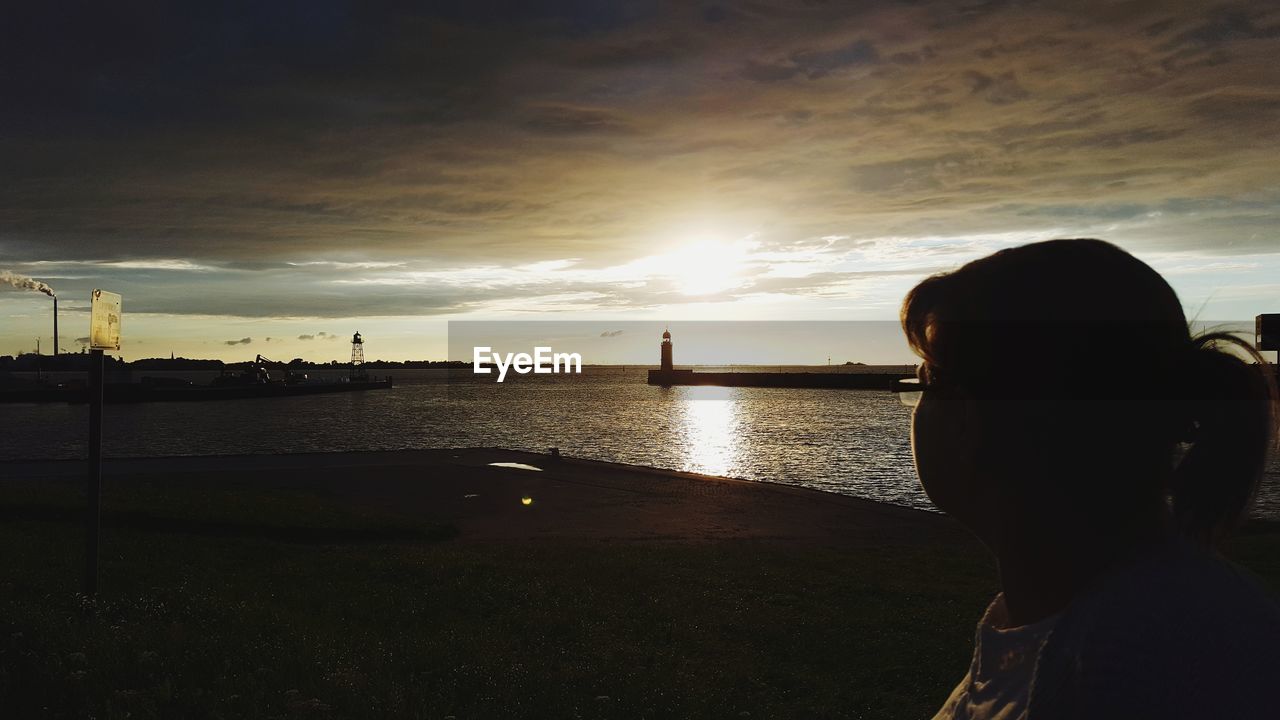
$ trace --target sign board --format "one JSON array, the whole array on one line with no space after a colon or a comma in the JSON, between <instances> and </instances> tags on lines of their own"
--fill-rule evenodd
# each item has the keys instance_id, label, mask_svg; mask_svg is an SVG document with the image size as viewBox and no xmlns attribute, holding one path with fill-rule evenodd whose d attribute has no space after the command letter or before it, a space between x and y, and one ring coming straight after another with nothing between
<instances>
[{"instance_id":1,"label":"sign board","mask_svg":"<svg viewBox=\"0 0 1280 720\"><path fill-rule=\"evenodd\" d=\"M120 335L122 308L122 300L119 294L96 289L92 292L91 324L89 336L91 349L120 350Z\"/></svg>"},{"instance_id":2,"label":"sign board","mask_svg":"<svg viewBox=\"0 0 1280 720\"><path fill-rule=\"evenodd\" d=\"M1258 349L1266 351L1280 350L1280 314L1261 314L1256 317L1256 339Z\"/></svg>"}]
</instances>

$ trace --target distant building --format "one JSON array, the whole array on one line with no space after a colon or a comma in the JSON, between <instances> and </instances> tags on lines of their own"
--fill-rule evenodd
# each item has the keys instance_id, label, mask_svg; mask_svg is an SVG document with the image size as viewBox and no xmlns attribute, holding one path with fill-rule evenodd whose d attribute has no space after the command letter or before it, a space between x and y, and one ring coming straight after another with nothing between
<instances>
[{"instance_id":1,"label":"distant building","mask_svg":"<svg viewBox=\"0 0 1280 720\"><path fill-rule=\"evenodd\" d=\"M1264 351L1280 351L1280 314L1258 314L1255 319L1256 329L1255 341L1257 349Z\"/></svg>"},{"instance_id":2,"label":"distant building","mask_svg":"<svg viewBox=\"0 0 1280 720\"><path fill-rule=\"evenodd\" d=\"M662 335L661 350L661 371L673 371L673 365L672 344L670 331L665 329Z\"/></svg>"}]
</instances>

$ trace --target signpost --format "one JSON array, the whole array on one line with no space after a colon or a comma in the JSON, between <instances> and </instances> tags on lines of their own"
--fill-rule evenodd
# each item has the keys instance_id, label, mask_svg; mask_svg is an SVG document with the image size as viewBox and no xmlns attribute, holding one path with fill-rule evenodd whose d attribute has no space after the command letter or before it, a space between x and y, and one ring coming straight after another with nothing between
<instances>
[{"instance_id":1,"label":"signpost","mask_svg":"<svg viewBox=\"0 0 1280 720\"><path fill-rule=\"evenodd\" d=\"M90 413L88 493L86 560L83 588L86 595L93 596L97 591L100 524L101 486L101 439L104 362L103 350L120 350L121 302L120 294L95 289L92 294L90 337L91 357L90 361L89 396Z\"/></svg>"}]
</instances>

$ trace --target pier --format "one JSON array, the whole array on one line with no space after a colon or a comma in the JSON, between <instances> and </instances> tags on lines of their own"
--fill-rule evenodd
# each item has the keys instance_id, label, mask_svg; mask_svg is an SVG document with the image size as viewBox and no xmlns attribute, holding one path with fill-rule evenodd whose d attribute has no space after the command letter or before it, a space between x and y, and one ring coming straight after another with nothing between
<instances>
[{"instance_id":1,"label":"pier","mask_svg":"<svg viewBox=\"0 0 1280 720\"><path fill-rule=\"evenodd\" d=\"M875 366L858 365L855 369L844 372L831 371L827 372L700 372L689 369L675 369L673 363L673 349L670 332L664 331L660 348L660 369L648 371L647 384L659 386L705 386L882 390L891 390L899 379L915 378L915 368L909 365Z\"/></svg>"},{"instance_id":2,"label":"pier","mask_svg":"<svg viewBox=\"0 0 1280 720\"><path fill-rule=\"evenodd\" d=\"M702 386L854 389L871 390L891 390L897 380L916 377L913 371L898 371L899 366L883 367L876 366L876 372L696 372L692 370L649 370L647 381L649 385L668 386Z\"/></svg>"}]
</instances>

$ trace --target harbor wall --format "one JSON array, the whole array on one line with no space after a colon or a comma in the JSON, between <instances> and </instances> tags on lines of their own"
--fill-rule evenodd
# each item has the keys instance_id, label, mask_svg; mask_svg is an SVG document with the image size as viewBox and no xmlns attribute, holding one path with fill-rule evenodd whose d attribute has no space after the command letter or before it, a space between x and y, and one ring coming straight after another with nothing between
<instances>
[{"instance_id":1,"label":"harbor wall","mask_svg":"<svg viewBox=\"0 0 1280 720\"><path fill-rule=\"evenodd\" d=\"M662 386L707 386L740 387L809 388L860 389L891 390L896 380L915 377L910 373L894 373L890 372L870 373L750 372L702 372L676 369L671 371L653 370L648 371L648 384Z\"/></svg>"}]
</instances>

